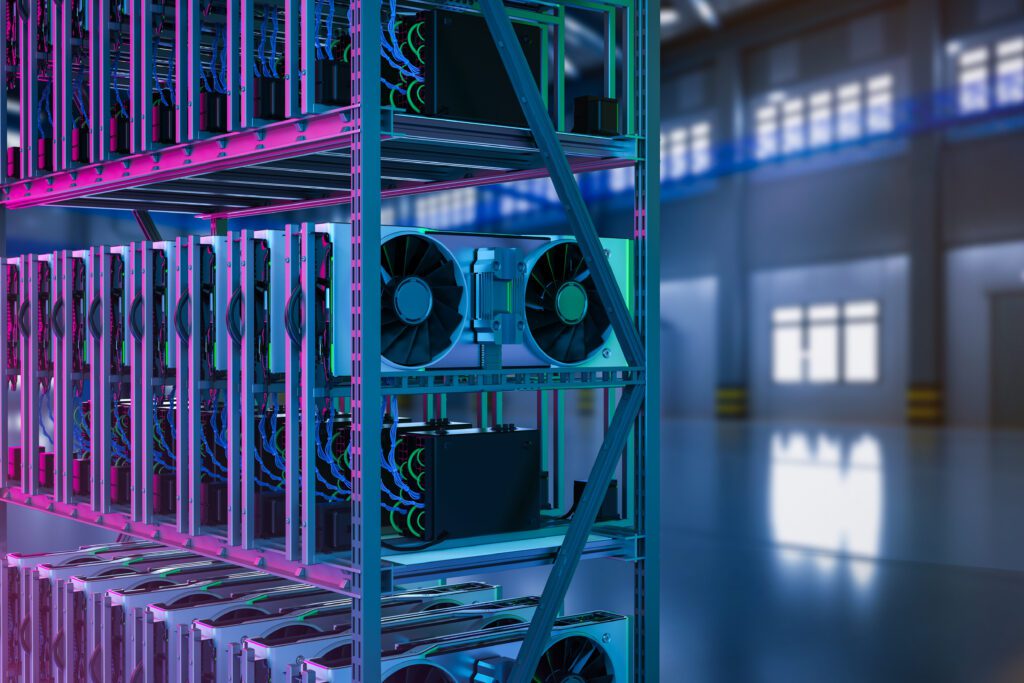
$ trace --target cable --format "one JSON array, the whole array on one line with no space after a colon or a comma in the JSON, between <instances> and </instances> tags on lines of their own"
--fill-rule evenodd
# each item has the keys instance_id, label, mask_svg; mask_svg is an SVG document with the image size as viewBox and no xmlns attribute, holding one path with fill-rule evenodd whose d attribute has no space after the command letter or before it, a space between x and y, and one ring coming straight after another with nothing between
<instances>
[{"instance_id":1,"label":"cable","mask_svg":"<svg viewBox=\"0 0 1024 683\"><path fill-rule=\"evenodd\" d=\"M39 428L42 435L52 448L53 444L53 438L46 428L46 417L44 411L41 410L38 418ZM52 425L53 419L53 405L50 399L50 393L48 388L41 393L40 401L43 406L49 408L50 419Z\"/></svg>"},{"instance_id":2,"label":"cable","mask_svg":"<svg viewBox=\"0 0 1024 683\"><path fill-rule=\"evenodd\" d=\"M260 39L257 50L256 74L265 77L269 76L266 61L266 54L265 49L267 40L268 6L264 6L262 19L260 27Z\"/></svg>"},{"instance_id":3,"label":"cable","mask_svg":"<svg viewBox=\"0 0 1024 683\"><path fill-rule=\"evenodd\" d=\"M275 78L278 76L277 67L277 43L279 32L279 21L277 8L275 6L272 10L272 23L271 44L272 56L270 62L270 76Z\"/></svg>"},{"instance_id":4,"label":"cable","mask_svg":"<svg viewBox=\"0 0 1024 683\"><path fill-rule=\"evenodd\" d=\"M381 546L386 549L398 552L414 552L428 549L442 542L448 538L448 534L445 530L434 539L430 541L414 545L395 545L381 540Z\"/></svg>"}]
</instances>

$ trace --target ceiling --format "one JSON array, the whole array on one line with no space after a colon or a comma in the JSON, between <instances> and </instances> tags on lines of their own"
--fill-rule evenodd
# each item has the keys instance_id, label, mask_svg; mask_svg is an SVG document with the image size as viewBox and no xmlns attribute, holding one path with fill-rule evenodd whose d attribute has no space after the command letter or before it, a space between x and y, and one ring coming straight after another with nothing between
<instances>
[{"instance_id":1,"label":"ceiling","mask_svg":"<svg viewBox=\"0 0 1024 683\"><path fill-rule=\"evenodd\" d=\"M774 0L662 0L662 7L674 9L678 14L673 14L670 9L666 18L672 16L678 17L673 21L663 21L662 28L663 42L687 35L707 31L716 30L749 10L769 4Z\"/></svg>"},{"instance_id":2,"label":"ceiling","mask_svg":"<svg viewBox=\"0 0 1024 683\"><path fill-rule=\"evenodd\" d=\"M662 43L721 30L750 10L762 8L780 0L661 0ZM566 47L567 62L567 76L575 78L586 72L603 67L604 47L603 28L596 13L583 13L567 19Z\"/></svg>"}]
</instances>

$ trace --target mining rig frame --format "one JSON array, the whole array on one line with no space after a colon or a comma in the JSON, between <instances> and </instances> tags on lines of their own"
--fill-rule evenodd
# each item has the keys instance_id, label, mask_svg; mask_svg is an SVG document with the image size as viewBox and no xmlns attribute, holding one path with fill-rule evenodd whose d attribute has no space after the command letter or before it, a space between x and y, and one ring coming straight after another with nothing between
<instances>
[{"instance_id":1,"label":"mining rig frame","mask_svg":"<svg viewBox=\"0 0 1024 683\"><path fill-rule=\"evenodd\" d=\"M289 516L284 548L261 547L242 519L235 518L226 537L208 534L182 503L175 520L159 520L146 505L114 510L101 486L87 503L73 500L69 461L58 457L53 493L42 490L33 478L39 453L38 397L31 391L22 406L21 479L16 480L0 467L0 497L3 501L328 588L353 599L353 681L380 681L380 598L398 585L483 571L552 564L550 575L509 681L524 683L536 665L581 558L617 557L634 566L633 681L659 680L659 427L659 11L649 0L549 0L505 6L501 0L484 0L474 7L487 24L528 125L515 127L414 116L381 105L381 60L361 57L381 53L381 0L351 0L351 105L327 110L313 101L312 44L298 38L308 31L314 0L285 0L285 71L301 75L286 82L283 121L259 121L254 101L253 2L227 2L227 92L223 133L201 135L200 94L189 40L201 11L198 0L175 3L174 56L177 66L170 142L147 135L157 109L126 116L128 154L117 147L120 122L109 118L111 85L124 75L111 70L109 0L54 3L0 0L0 14L23 13L8 41L22 58L0 60L0 80L19 82L21 149L7 149L7 117L0 117L0 159L5 159L0 217L6 241L6 211L45 206L135 210L147 240L159 239L147 211L184 211L210 219L212 235L225 235L229 219L351 203L352 371L350 384L328 389L349 398L352 412L352 554L344 560L316 553L316 515L298 514L303 489L298 467L291 467L287 484ZM381 249L381 199L550 176L627 360L625 367L591 372L567 367L419 372L381 372L380 276L373 257ZM560 392L591 388L605 392L610 408L605 438L569 524L549 543L466 545L460 551L417 561L382 554L380 503L381 398L386 395L423 395L429 412L437 414L447 393L479 394L483 414L493 415L503 392L534 391L545 414L561 401ZM624 78L616 85L616 69L606 66L605 89L623 92L624 135L602 137L567 132L561 86L553 108L538 88L515 35L511 15L534 10L545 16L560 16L567 5L606 12L607 61L614 63L621 32ZM574 174L624 167L635 168L633 301L626 303L617 289ZM130 22L131 100L151 100L152 22ZM629 460L629 524L594 526L606 492L623 457ZM291 227L286 235L288 282L301 288L311 281L312 225ZM20 341L20 363L8 358L8 346L0 343L0 367L30 386L40 380L36 335L28 334ZM306 377L313 335L305 334L287 353L287 372ZM109 293L106 247L86 253L94 285ZM89 44L72 50L71 13L80 5L88 9ZM49 41L51 73L40 75L32 46ZM311 406L318 389L307 380L286 400ZM298 434L288 430L290 460L312 439L308 425ZM22 315L39 318L38 301L29 296L16 321L0 316L0 326L17 325ZM59 283L67 282L71 251L49 262ZM150 17L148 0L116 0L135 17ZM53 373L71 372L67 349L53 349ZM77 97L80 118L91 118L95 129L85 142L73 109ZM48 140L38 119L42 99L53 110ZM88 105L80 97L74 73L90 73ZM234 510L243 510L252 490L229 492ZM187 373L188 356L178 356L176 372L185 371L190 392L200 383ZM40 271L21 272L20 287L31 291ZM5 420L0 433L0 454L11 446ZM7 301L9 279L0 277L0 301ZM229 371L247 375L245 354ZM305 298L305 320L313 319L312 297ZM8 393L0 390L0 413L8 409ZM93 366L100 366L104 354L94 345ZM130 257L148 259L148 248Z\"/></svg>"}]
</instances>

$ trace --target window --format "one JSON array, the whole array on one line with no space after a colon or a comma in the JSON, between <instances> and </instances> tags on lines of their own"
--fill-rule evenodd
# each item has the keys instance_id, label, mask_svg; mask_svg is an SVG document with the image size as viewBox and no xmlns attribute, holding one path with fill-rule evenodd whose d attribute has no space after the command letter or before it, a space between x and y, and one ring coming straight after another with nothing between
<instances>
[{"instance_id":1,"label":"window","mask_svg":"<svg viewBox=\"0 0 1024 683\"><path fill-rule=\"evenodd\" d=\"M879 329L880 307L877 301L864 300L841 303L819 303L807 306L790 306L775 308L772 313L772 376L775 384L835 384L841 381L850 384L870 384L879 381Z\"/></svg>"},{"instance_id":2,"label":"window","mask_svg":"<svg viewBox=\"0 0 1024 683\"><path fill-rule=\"evenodd\" d=\"M691 124L678 126L663 131L661 137L661 176L663 180L678 180L686 177L702 175L708 172L713 165L712 152L712 131L711 124L705 120Z\"/></svg>"},{"instance_id":3,"label":"window","mask_svg":"<svg viewBox=\"0 0 1024 683\"><path fill-rule=\"evenodd\" d=\"M433 227L450 227L472 223L476 220L477 194L476 188L470 187L437 194L426 195L417 199L415 205L416 222L421 225L429 225Z\"/></svg>"},{"instance_id":4,"label":"window","mask_svg":"<svg viewBox=\"0 0 1024 683\"><path fill-rule=\"evenodd\" d=\"M818 89L803 95L787 95L774 92L756 111L754 118L754 157L761 161L827 147L837 142L849 143L870 136L877 136L894 132L896 125L895 100L895 77L890 73L880 73L863 80L845 82L834 87Z\"/></svg>"},{"instance_id":5,"label":"window","mask_svg":"<svg viewBox=\"0 0 1024 683\"><path fill-rule=\"evenodd\" d=\"M951 44L950 50L953 54L956 77L958 112L965 116L985 113L996 107L1018 106L1024 103L1024 36L1012 36L986 44L976 45L962 50L958 43Z\"/></svg>"},{"instance_id":6,"label":"window","mask_svg":"<svg viewBox=\"0 0 1024 683\"><path fill-rule=\"evenodd\" d=\"M990 108L989 71L989 52L987 46L966 51L959 56L959 81L958 94L960 113L969 114L984 112Z\"/></svg>"}]
</instances>

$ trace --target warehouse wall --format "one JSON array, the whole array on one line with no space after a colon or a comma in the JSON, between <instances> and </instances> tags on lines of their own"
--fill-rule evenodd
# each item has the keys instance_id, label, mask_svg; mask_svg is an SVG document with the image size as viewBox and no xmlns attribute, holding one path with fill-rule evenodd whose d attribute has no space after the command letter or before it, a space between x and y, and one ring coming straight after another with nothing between
<instances>
[{"instance_id":1,"label":"warehouse wall","mask_svg":"<svg viewBox=\"0 0 1024 683\"><path fill-rule=\"evenodd\" d=\"M913 57L909 53L908 2L857 2L863 9L837 21L812 2L801 15L795 8L773 28L763 16L759 27L728 29L667 52L663 119L670 121L682 112L706 112L719 131L733 114L722 106L721 91L738 87L747 108L771 91L837 81L878 67L896 74L900 136L768 163L737 162L736 149L751 145L749 108L733 140L717 139L716 178L699 192L666 192L663 221L664 317L670 327L678 311L706 306L705 289L692 283L717 281L727 264L713 236L729 230L745 242L742 266L749 289L747 345L750 364L751 413L755 416L902 421L910 350L909 313L913 304L908 281L913 264L912 221L918 208L910 142L935 131L939 150L933 199L937 206L947 294L935 291L946 307L945 380L949 420L963 424L986 424L989 369L985 293L990 288L1022 288L1022 243L1007 244L1024 238L1024 192L1020 191L1020 160L1024 151L1021 111L976 122L954 122L938 131L920 128L913 117L926 97L947 106L952 92L913 93L908 86ZM770 381L770 306L862 297L876 297L883 302L882 381L869 387L778 387ZM948 0L934 5L946 41L1014 28L1024 35L1024 3L1020 0ZM706 383L707 357L674 370L664 383L679 393L665 398L668 409L706 415L714 399L694 397L691 385ZM723 82L715 64L727 50L739 50L741 66L733 83ZM933 55L947 89L955 84L945 53ZM699 346L708 335L701 331L693 343Z\"/></svg>"}]
</instances>

